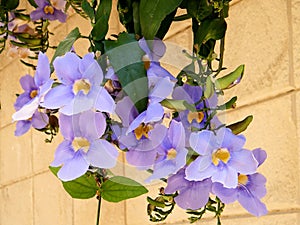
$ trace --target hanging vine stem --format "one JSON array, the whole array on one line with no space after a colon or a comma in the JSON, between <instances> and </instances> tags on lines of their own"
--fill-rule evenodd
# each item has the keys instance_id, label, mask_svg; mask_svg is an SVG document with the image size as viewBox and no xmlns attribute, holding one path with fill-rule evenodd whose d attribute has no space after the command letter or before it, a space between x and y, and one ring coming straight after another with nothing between
<instances>
[{"instance_id":1,"label":"hanging vine stem","mask_svg":"<svg viewBox=\"0 0 300 225\"><path fill-rule=\"evenodd\" d=\"M96 225L100 225L100 220L101 206L101 198L102 200L101 195L100 193L97 197L98 201L97 216Z\"/></svg>"},{"instance_id":2,"label":"hanging vine stem","mask_svg":"<svg viewBox=\"0 0 300 225\"><path fill-rule=\"evenodd\" d=\"M4 26L1 27L0 25L1 29L3 27L5 27L5 33L4 37L0 37L0 41L1 41L0 43L2 43L0 47L0 55L3 52L6 46L6 42L8 38L8 23L9 23L8 19L9 17L8 12L5 12L4 15L5 17ZM1 35L3 35L2 32ZM3 22L2 20L1 22Z\"/></svg>"}]
</instances>

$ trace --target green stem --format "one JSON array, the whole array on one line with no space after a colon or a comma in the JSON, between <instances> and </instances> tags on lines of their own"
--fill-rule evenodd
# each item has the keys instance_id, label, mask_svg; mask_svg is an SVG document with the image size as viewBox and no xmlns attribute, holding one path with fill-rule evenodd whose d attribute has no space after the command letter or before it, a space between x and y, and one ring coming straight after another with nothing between
<instances>
[{"instance_id":1,"label":"green stem","mask_svg":"<svg viewBox=\"0 0 300 225\"><path fill-rule=\"evenodd\" d=\"M221 71L223 67L223 61L225 46L225 38L224 36L221 40L220 47L220 56L219 65L215 75L214 76L214 77L218 77L217 76Z\"/></svg>"},{"instance_id":2,"label":"green stem","mask_svg":"<svg viewBox=\"0 0 300 225\"><path fill-rule=\"evenodd\" d=\"M101 204L101 198L102 200L101 195L99 195L98 204L97 214L97 218L96 225L100 225L100 218Z\"/></svg>"}]
</instances>

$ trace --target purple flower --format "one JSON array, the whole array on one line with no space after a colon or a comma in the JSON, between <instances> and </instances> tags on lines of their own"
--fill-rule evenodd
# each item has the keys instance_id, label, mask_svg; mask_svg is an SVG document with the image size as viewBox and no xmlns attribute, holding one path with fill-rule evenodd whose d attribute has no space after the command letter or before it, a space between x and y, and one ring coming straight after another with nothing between
<instances>
[{"instance_id":1,"label":"purple flower","mask_svg":"<svg viewBox=\"0 0 300 225\"><path fill-rule=\"evenodd\" d=\"M126 156L128 162L133 165L144 169L152 166L157 156L157 149L163 141L166 135L167 131L166 127L156 122L160 120L163 114L163 110L159 103L154 104L149 106L147 110L139 115L131 100L127 97L125 97L117 103L116 109L117 115L121 118L122 122L121 127L117 125L113 125L114 134L119 142L120 147L129 149Z\"/></svg>"},{"instance_id":2,"label":"purple flower","mask_svg":"<svg viewBox=\"0 0 300 225\"><path fill-rule=\"evenodd\" d=\"M162 106L158 103L152 103L154 104L149 104L146 110L139 115L131 122L129 127L128 128L127 133L131 132L132 131L139 127L142 124L146 124L154 122L157 122L161 120L164 114L164 111Z\"/></svg>"},{"instance_id":3,"label":"purple flower","mask_svg":"<svg viewBox=\"0 0 300 225\"><path fill-rule=\"evenodd\" d=\"M67 116L61 113L59 121L61 132L64 137L64 140L58 147L55 154L55 158L51 165L52 166L62 166L58 173L58 176L61 180L66 181L72 180L77 178L84 174L88 169L90 165L101 168L111 168L115 166L118 154L118 150L109 142L99 138L104 134L106 127L106 120L103 114L99 112L87 111L82 113L71 116Z\"/></svg>"},{"instance_id":4,"label":"purple flower","mask_svg":"<svg viewBox=\"0 0 300 225\"><path fill-rule=\"evenodd\" d=\"M261 216L267 214L267 210L265 205L259 200L266 195L266 191L265 184L267 179L262 175L258 173L248 175L242 174L238 174L238 186L235 188L225 188L222 184L218 183L214 183L212 190L225 204L231 203L237 200L244 208L252 214L256 216ZM262 164L266 157L266 152L260 149L256 149L252 152L259 163L259 165Z\"/></svg>"},{"instance_id":5,"label":"purple flower","mask_svg":"<svg viewBox=\"0 0 300 225\"><path fill-rule=\"evenodd\" d=\"M39 105L43 100L44 96L50 89L54 81L50 79L50 68L48 59L46 55L40 52L38 58L38 63L35 74L34 78L29 75L24 75L26 76L21 77L20 82L22 87L24 91L17 99L14 105L15 109L19 111L14 113L12 117L14 121L26 120L30 119L36 111L38 109Z\"/></svg>"},{"instance_id":6,"label":"purple flower","mask_svg":"<svg viewBox=\"0 0 300 225\"><path fill-rule=\"evenodd\" d=\"M179 86L175 88L172 95L173 99L180 100L185 100L187 103L195 105L197 110L201 110L206 107L213 108L217 107L218 99L216 93L210 98L205 101L205 106L203 101L201 101L202 96L203 92L202 88L199 86L193 86L186 84L182 85L184 86ZM179 120L183 123L185 128L188 135L189 136L193 128L199 129L203 128L207 121L207 117L205 113L201 111L197 112L192 112L188 110L183 110L185 111L179 112ZM213 129L221 125L221 122L215 119L211 123ZM209 109L206 113L212 113Z\"/></svg>"},{"instance_id":7,"label":"purple flower","mask_svg":"<svg viewBox=\"0 0 300 225\"><path fill-rule=\"evenodd\" d=\"M168 77L171 81L177 81L177 79L173 76L166 70L162 67L161 66L159 62L160 58L165 54L166 48L165 44L160 39L156 38L152 41L147 41L151 43L152 47L151 50L148 46L147 42L144 38L143 38L139 40L139 45L140 47L146 54L143 58L145 66L147 70L148 79L150 77L156 76L157 77L164 78Z\"/></svg>"},{"instance_id":8,"label":"purple flower","mask_svg":"<svg viewBox=\"0 0 300 225\"><path fill-rule=\"evenodd\" d=\"M190 145L199 155L196 160L189 165L186 170L186 179L190 180L201 181L207 178L211 178L212 182L218 182L222 184L227 188L236 188L238 184L238 173L245 174L254 174L257 168L258 163L251 151L242 148L245 142L244 136L240 135L235 135L227 128L219 129L216 135L211 131L207 130L191 134L190 139Z\"/></svg>"},{"instance_id":9,"label":"purple flower","mask_svg":"<svg viewBox=\"0 0 300 225\"><path fill-rule=\"evenodd\" d=\"M195 210L205 206L208 201L211 190L212 183L210 179L205 179L202 181L189 181L185 179L185 170L181 169L178 173L168 178L168 184L166 188L165 189L165 193L167 194L171 194L177 191L179 192L178 197L177 195L174 199L178 206L184 209L190 209Z\"/></svg>"},{"instance_id":10,"label":"purple flower","mask_svg":"<svg viewBox=\"0 0 300 225\"><path fill-rule=\"evenodd\" d=\"M103 82L103 74L102 70L97 62L94 58L94 54L91 53L87 54L81 59L74 53L69 52L64 56L56 58L53 64L58 78L62 84L50 90L48 94L45 96L45 100L43 106L49 109L55 109L59 108L60 112L66 115L72 115L86 111L94 108L102 112L112 113L115 109L115 105L114 101L105 88L99 85Z\"/></svg>"},{"instance_id":11,"label":"purple flower","mask_svg":"<svg viewBox=\"0 0 300 225\"><path fill-rule=\"evenodd\" d=\"M154 166L153 173L147 180L148 181L165 177L171 174L174 174L186 164L186 158L188 151L185 147L185 132L182 123L172 120L169 127L167 136L166 137L161 145L158 149L158 154L156 158Z\"/></svg>"},{"instance_id":12,"label":"purple flower","mask_svg":"<svg viewBox=\"0 0 300 225\"><path fill-rule=\"evenodd\" d=\"M51 1L46 0L35 0L35 3L39 6L35 9L37 10L32 11L30 15L31 20L35 21L41 19L55 20L59 20L61 22L65 22L67 17L67 15L61 10L59 9L63 8L61 6L63 1L61 0L52 1L53 2L51 5Z\"/></svg>"},{"instance_id":13,"label":"purple flower","mask_svg":"<svg viewBox=\"0 0 300 225\"><path fill-rule=\"evenodd\" d=\"M15 137L16 136L20 136L24 134L29 130L31 126L37 129L41 129L47 126L49 121L47 114L40 112L37 110L32 116L30 119L26 120L21 120L16 123Z\"/></svg>"}]
</instances>

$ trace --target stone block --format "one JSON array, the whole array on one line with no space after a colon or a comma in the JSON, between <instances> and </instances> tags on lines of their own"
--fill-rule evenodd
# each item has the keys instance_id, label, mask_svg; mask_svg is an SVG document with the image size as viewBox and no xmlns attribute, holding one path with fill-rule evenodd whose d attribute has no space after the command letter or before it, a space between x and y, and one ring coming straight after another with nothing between
<instances>
[{"instance_id":1,"label":"stone block","mask_svg":"<svg viewBox=\"0 0 300 225\"><path fill-rule=\"evenodd\" d=\"M33 169L34 173L39 173L39 172L48 170L48 168L50 164L53 160L56 149L60 143L63 139L61 135L60 134L54 137L53 141L50 143L46 143L45 140L46 138L50 138L49 136L36 130L32 129L32 137L33 165Z\"/></svg>"},{"instance_id":2,"label":"stone block","mask_svg":"<svg viewBox=\"0 0 300 225\"><path fill-rule=\"evenodd\" d=\"M89 224L94 224L96 223L98 202L96 198L90 198L92 199L84 200L74 199L74 225ZM100 224L107 225L115 224L118 225L125 225L125 204L124 202L116 203L110 203L103 200L102 200L101 204L100 219Z\"/></svg>"},{"instance_id":3,"label":"stone block","mask_svg":"<svg viewBox=\"0 0 300 225\"><path fill-rule=\"evenodd\" d=\"M33 197L32 190L32 179L26 179L26 180L12 184L1 189L0 190L0 225L13 225L17 224L28 225L33 225L33 202L32 195Z\"/></svg>"},{"instance_id":4,"label":"stone block","mask_svg":"<svg viewBox=\"0 0 300 225\"><path fill-rule=\"evenodd\" d=\"M248 225L254 224L257 225L280 225L284 224L293 225L298 225L299 223L299 213L288 213L286 214L272 215L264 216L259 218L253 217L239 217L231 218L225 217L227 218L222 218L221 221L222 225L241 225L239 224ZM195 223L196 224L215 225L216 223L216 219L214 218L210 218L212 219L204 219L200 221ZM174 225L187 225L191 223L186 222L188 223L174 223Z\"/></svg>"},{"instance_id":5,"label":"stone block","mask_svg":"<svg viewBox=\"0 0 300 225\"><path fill-rule=\"evenodd\" d=\"M53 224L60 225L72 224L72 218L73 214L72 207L72 199L64 189L60 181L49 171L49 172L44 173L37 175L33 178L33 188L34 196L33 194L34 216L34 224L53 225Z\"/></svg>"},{"instance_id":6,"label":"stone block","mask_svg":"<svg viewBox=\"0 0 300 225\"><path fill-rule=\"evenodd\" d=\"M87 36L89 35L92 29L92 27L89 20L85 19L80 16L76 14L74 14L68 18L67 27L67 33L70 33L74 28L79 27L79 30L82 35ZM86 55L84 54L88 53L88 49L90 46L88 39L84 39L80 38L75 42L74 47L77 54L81 56Z\"/></svg>"},{"instance_id":7,"label":"stone block","mask_svg":"<svg viewBox=\"0 0 300 225\"><path fill-rule=\"evenodd\" d=\"M293 37L291 42L292 46L293 53L292 51L293 61L293 65L294 79L295 85L298 89L300 86L300 42L299 38L300 32L300 17L299 13L300 7L300 1L298 0L291 0L291 17L292 29L291 27L292 34L289 34Z\"/></svg>"},{"instance_id":8,"label":"stone block","mask_svg":"<svg viewBox=\"0 0 300 225\"><path fill-rule=\"evenodd\" d=\"M289 63L291 63L289 57L289 35L287 10L287 3L283 0L275 1L269 0L263 1L255 0L253 1L241 1L230 8L228 22L225 49L224 67L228 67L220 76L229 73L241 64L245 64L245 74L241 84L229 91L233 95L239 95L240 101L244 104L260 99L266 98L271 92L280 93L287 87L291 86L290 81L292 74L289 73Z\"/></svg>"},{"instance_id":9,"label":"stone block","mask_svg":"<svg viewBox=\"0 0 300 225\"><path fill-rule=\"evenodd\" d=\"M31 175L32 173L32 166L31 133L30 131L26 134L20 137L15 137L14 135L15 125L10 125L0 130L0 166L1 164L0 171L0 184L4 185Z\"/></svg>"}]
</instances>

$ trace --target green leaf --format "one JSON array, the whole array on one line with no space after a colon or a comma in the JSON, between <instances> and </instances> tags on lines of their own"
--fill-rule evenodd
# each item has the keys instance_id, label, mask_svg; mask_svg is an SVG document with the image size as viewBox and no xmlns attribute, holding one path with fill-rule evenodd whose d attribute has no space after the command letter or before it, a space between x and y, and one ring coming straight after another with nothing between
<instances>
[{"instance_id":1,"label":"green leaf","mask_svg":"<svg viewBox=\"0 0 300 225\"><path fill-rule=\"evenodd\" d=\"M94 197L99 189L94 177L90 175L85 174L80 177L74 180L65 182L62 181L63 186L65 190L69 193L71 197L79 199L86 199ZM57 174L60 169L60 167L52 167L50 166L49 168L54 175L57 176Z\"/></svg>"},{"instance_id":2,"label":"green leaf","mask_svg":"<svg viewBox=\"0 0 300 225\"><path fill-rule=\"evenodd\" d=\"M145 69L144 64L141 60L144 53L140 48L137 41L135 39L134 34L122 33L119 36L118 40L114 41L108 40L104 41L105 51L116 73L124 91L130 98L135 105L138 111L140 112L144 111L147 107L148 99L147 100L148 92L148 82Z\"/></svg>"},{"instance_id":3,"label":"green leaf","mask_svg":"<svg viewBox=\"0 0 300 225\"><path fill-rule=\"evenodd\" d=\"M102 183L100 191L101 191L101 197L107 201L112 202L120 202L120 201L139 196L148 192L148 191L144 186L133 180L132 179L120 176L116 176L107 180L103 183Z\"/></svg>"},{"instance_id":4,"label":"green leaf","mask_svg":"<svg viewBox=\"0 0 300 225\"><path fill-rule=\"evenodd\" d=\"M165 206L164 202L154 200L148 196L147 199L148 203L152 205L157 207L164 208Z\"/></svg>"},{"instance_id":5,"label":"green leaf","mask_svg":"<svg viewBox=\"0 0 300 225\"><path fill-rule=\"evenodd\" d=\"M42 41L40 38L36 38L28 37L30 38L22 37L22 35L17 35L17 38L21 41L29 45L30 46L34 46L41 45Z\"/></svg>"},{"instance_id":6,"label":"green leaf","mask_svg":"<svg viewBox=\"0 0 300 225\"><path fill-rule=\"evenodd\" d=\"M95 16L93 8L91 6L87 0L83 0L81 4L81 6L86 15L92 20L94 20Z\"/></svg>"},{"instance_id":7,"label":"green leaf","mask_svg":"<svg viewBox=\"0 0 300 225\"><path fill-rule=\"evenodd\" d=\"M30 4L31 5L36 8L39 6L34 2L36 1L33 0L28 0L28 1Z\"/></svg>"},{"instance_id":8,"label":"green leaf","mask_svg":"<svg viewBox=\"0 0 300 225\"><path fill-rule=\"evenodd\" d=\"M72 181L64 182L63 181L63 186L68 193L69 193L71 197L79 199L86 199L94 197L99 189L99 187L98 187L94 177L86 174Z\"/></svg>"},{"instance_id":9,"label":"green leaf","mask_svg":"<svg viewBox=\"0 0 300 225\"><path fill-rule=\"evenodd\" d=\"M187 12L195 18L196 18L198 22L202 21L208 17L213 14L213 5L208 3L208 1L206 0L188 0L187 3Z\"/></svg>"},{"instance_id":10,"label":"green leaf","mask_svg":"<svg viewBox=\"0 0 300 225\"><path fill-rule=\"evenodd\" d=\"M57 177L57 174L61 167L53 167L49 166L50 171Z\"/></svg>"},{"instance_id":11,"label":"green leaf","mask_svg":"<svg viewBox=\"0 0 300 225\"><path fill-rule=\"evenodd\" d=\"M133 16L134 32L136 34L141 35L140 19L139 10L139 2L135 2L135 0L132 4L132 8L133 10L132 14Z\"/></svg>"},{"instance_id":12,"label":"green leaf","mask_svg":"<svg viewBox=\"0 0 300 225\"><path fill-rule=\"evenodd\" d=\"M244 72L244 65L241 65L232 72L227 75L224 76L218 79L217 79L216 83L216 87L221 90L228 89L234 86L239 83L243 76Z\"/></svg>"},{"instance_id":13,"label":"green leaf","mask_svg":"<svg viewBox=\"0 0 300 225\"><path fill-rule=\"evenodd\" d=\"M1 0L1 5L3 6L8 10L13 10L17 8L19 4L19 0Z\"/></svg>"},{"instance_id":14,"label":"green leaf","mask_svg":"<svg viewBox=\"0 0 300 225\"><path fill-rule=\"evenodd\" d=\"M78 28L77 27L71 31L64 40L60 42L52 58L51 63L51 67L53 67L52 64L56 57L64 55L65 53L70 51L75 41L80 37L80 33Z\"/></svg>"},{"instance_id":15,"label":"green leaf","mask_svg":"<svg viewBox=\"0 0 300 225\"><path fill-rule=\"evenodd\" d=\"M214 93L214 86L210 76L208 76L206 80L206 84L204 93L204 97L207 99L211 97Z\"/></svg>"},{"instance_id":16,"label":"green leaf","mask_svg":"<svg viewBox=\"0 0 300 225\"><path fill-rule=\"evenodd\" d=\"M133 13L133 0L118 0L118 9L120 21L125 27L128 33L135 33L134 25L134 21L133 17L135 13Z\"/></svg>"},{"instance_id":17,"label":"green leaf","mask_svg":"<svg viewBox=\"0 0 300 225\"><path fill-rule=\"evenodd\" d=\"M172 22L173 22L175 14L176 14L177 10L177 9L175 10L166 16L163 21L162 21L158 31L157 32L155 36L160 39L162 40L164 38L170 27Z\"/></svg>"},{"instance_id":18,"label":"green leaf","mask_svg":"<svg viewBox=\"0 0 300 225\"><path fill-rule=\"evenodd\" d=\"M102 40L104 39L107 33L109 28L109 24L108 23L111 11L112 5L112 0L101 0L100 3L100 4L97 9L95 17L96 23L93 28L91 32L91 33L93 40L98 40L96 41Z\"/></svg>"},{"instance_id":19,"label":"green leaf","mask_svg":"<svg viewBox=\"0 0 300 225\"><path fill-rule=\"evenodd\" d=\"M179 112L180 111L188 110L194 112L196 112L196 109L194 105L188 103L184 100L167 99L164 99L161 103L161 105L167 108L175 110Z\"/></svg>"},{"instance_id":20,"label":"green leaf","mask_svg":"<svg viewBox=\"0 0 300 225\"><path fill-rule=\"evenodd\" d=\"M249 116L248 116L243 120L233 124L227 126L227 128L231 129L234 134L238 134L246 130L249 125L252 121L253 120L253 116L251 115Z\"/></svg>"},{"instance_id":21,"label":"green leaf","mask_svg":"<svg viewBox=\"0 0 300 225\"><path fill-rule=\"evenodd\" d=\"M167 0L169 1L163 0L141 0L140 5L140 18L142 33L145 38L149 40L153 40L159 29L162 22L165 18L166 16L172 12L181 4L182 0Z\"/></svg>"},{"instance_id":22,"label":"green leaf","mask_svg":"<svg viewBox=\"0 0 300 225\"><path fill-rule=\"evenodd\" d=\"M235 96L233 97L229 100L229 101L224 104L220 106L218 106L218 109L222 110L235 108L236 107L235 104L236 106L237 97Z\"/></svg>"},{"instance_id":23,"label":"green leaf","mask_svg":"<svg viewBox=\"0 0 300 225\"><path fill-rule=\"evenodd\" d=\"M220 18L215 18L217 19L211 19L213 20L208 19L202 22L199 27L197 31L195 39L195 43L196 43L200 46L207 41L211 39L216 40L222 39L225 35L226 29L227 29L227 25L224 19Z\"/></svg>"}]
</instances>

